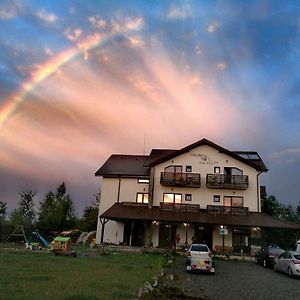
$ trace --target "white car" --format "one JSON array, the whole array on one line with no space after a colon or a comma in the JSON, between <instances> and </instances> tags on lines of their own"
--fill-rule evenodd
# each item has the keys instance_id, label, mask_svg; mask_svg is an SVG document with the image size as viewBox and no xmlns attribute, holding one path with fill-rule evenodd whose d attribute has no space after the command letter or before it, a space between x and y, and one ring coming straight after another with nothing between
<instances>
[{"instance_id":1,"label":"white car","mask_svg":"<svg viewBox=\"0 0 300 300\"><path fill-rule=\"evenodd\" d=\"M212 255L207 245L205 244L192 244L189 248L186 254L186 270L189 271L194 271L198 270L203 271L210 273L214 273L215 271L214 265L212 259Z\"/></svg>"},{"instance_id":2,"label":"white car","mask_svg":"<svg viewBox=\"0 0 300 300\"><path fill-rule=\"evenodd\" d=\"M300 252L292 251L286 251L279 256L280 257L275 258L274 265L274 270L286 273L291 277L296 276L300 276Z\"/></svg>"}]
</instances>

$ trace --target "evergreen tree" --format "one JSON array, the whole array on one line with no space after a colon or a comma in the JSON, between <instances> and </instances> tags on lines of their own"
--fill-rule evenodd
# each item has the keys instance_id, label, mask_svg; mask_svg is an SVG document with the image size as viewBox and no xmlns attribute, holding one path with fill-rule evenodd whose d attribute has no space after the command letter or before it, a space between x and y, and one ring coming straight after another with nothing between
<instances>
[{"instance_id":1,"label":"evergreen tree","mask_svg":"<svg viewBox=\"0 0 300 300\"><path fill-rule=\"evenodd\" d=\"M38 220L38 226L39 230L47 232L52 231L57 231L69 229L73 228L76 224L77 220L76 219L73 201L67 191L65 183L64 182L58 186L55 193L51 191L45 196L44 200L40 202L40 208Z\"/></svg>"},{"instance_id":2,"label":"evergreen tree","mask_svg":"<svg viewBox=\"0 0 300 300\"><path fill-rule=\"evenodd\" d=\"M80 229L83 231L89 232L90 231L95 231L97 227L98 215L98 207L94 206L89 206L85 208L84 211L83 217L80 222Z\"/></svg>"},{"instance_id":3,"label":"evergreen tree","mask_svg":"<svg viewBox=\"0 0 300 300\"><path fill-rule=\"evenodd\" d=\"M35 218L36 214L34 208L34 202L33 198L35 197L37 193L30 190L23 192L19 194L20 196L20 200L16 209L11 213L10 218L12 224L17 225L23 225L29 227L33 226L35 222Z\"/></svg>"},{"instance_id":4,"label":"evergreen tree","mask_svg":"<svg viewBox=\"0 0 300 300\"><path fill-rule=\"evenodd\" d=\"M4 220L5 220L5 219L7 212L7 203L6 203L2 201L0 201L0 222Z\"/></svg>"}]
</instances>

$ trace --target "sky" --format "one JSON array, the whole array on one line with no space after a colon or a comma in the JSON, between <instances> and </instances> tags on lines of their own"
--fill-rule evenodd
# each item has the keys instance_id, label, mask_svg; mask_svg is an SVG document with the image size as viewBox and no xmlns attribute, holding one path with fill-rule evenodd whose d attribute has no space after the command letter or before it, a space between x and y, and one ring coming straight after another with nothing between
<instances>
[{"instance_id":1,"label":"sky","mask_svg":"<svg viewBox=\"0 0 300 300\"><path fill-rule=\"evenodd\" d=\"M0 0L0 200L8 203L8 209L13 210L19 200L19 193L25 190L37 191L36 205L50 190L54 190L64 181L79 213L95 200L94 196L99 190L99 179L93 175L111 154L148 154L152 148L180 149L204 137L230 150L252 150L258 152L270 171L262 176L262 183L266 185L268 194L273 195L282 203L297 206L300 200L300 97L300 1L245 1L231 0L171 1L45 0L41 1L23 0Z\"/></svg>"}]
</instances>

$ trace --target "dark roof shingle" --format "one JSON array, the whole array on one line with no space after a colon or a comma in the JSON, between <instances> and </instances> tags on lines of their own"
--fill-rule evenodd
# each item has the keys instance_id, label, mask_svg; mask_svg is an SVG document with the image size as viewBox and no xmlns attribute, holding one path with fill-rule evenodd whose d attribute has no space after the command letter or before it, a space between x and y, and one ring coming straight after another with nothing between
<instances>
[{"instance_id":1,"label":"dark roof shingle","mask_svg":"<svg viewBox=\"0 0 300 300\"><path fill-rule=\"evenodd\" d=\"M300 225L277 219L263 213L251 212L245 215L232 215L208 213L206 210L202 209L198 212L169 211L160 209L157 205L150 208L146 205L138 205L133 202L132 204L124 203L116 203L101 215L101 217L116 220L134 219L137 220L150 220L170 222L193 223L211 225L222 225L243 226L260 227L273 228L300 229Z\"/></svg>"},{"instance_id":2,"label":"dark roof shingle","mask_svg":"<svg viewBox=\"0 0 300 300\"><path fill-rule=\"evenodd\" d=\"M142 155L111 155L110 157L101 167L95 174L95 176L116 177L120 176L123 177L131 177L138 176L145 177L149 176L149 168L144 166L145 164L145 160L149 157Z\"/></svg>"}]
</instances>

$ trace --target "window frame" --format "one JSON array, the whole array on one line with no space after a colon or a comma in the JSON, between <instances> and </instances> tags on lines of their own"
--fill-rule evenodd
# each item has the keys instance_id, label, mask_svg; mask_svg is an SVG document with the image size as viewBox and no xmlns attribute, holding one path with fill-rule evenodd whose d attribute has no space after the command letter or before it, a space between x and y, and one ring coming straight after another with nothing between
<instances>
[{"instance_id":1,"label":"window frame","mask_svg":"<svg viewBox=\"0 0 300 300\"><path fill-rule=\"evenodd\" d=\"M146 178L138 178L137 181L139 184L149 184L150 180Z\"/></svg>"},{"instance_id":2,"label":"window frame","mask_svg":"<svg viewBox=\"0 0 300 300\"><path fill-rule=\"evenodd\" d=\"M187 165L185 169L186 173L191 173L192 171L192 166L191 165Z\"/></svg>"},{"instance_id":3,"label":"window frame","mask_svg":"<svg viewBox=\"0 0 300 300\"><path fill-rule=\"evenodd\" d=\"M221 172L221 168L218 166L214 166L214 174L220 174ZM217 172L217 170L218 170L218 171Z\"/></svg>"},{"instance_id":4,"label":"window frame","mask_svg":"<svg viewBox=\"0 0 300 300\"><path fill-rule=\"evenodd\" d=\"M244 197L240 196L224 196L223 199L223 206L236 207L244 207ZM233 205L233 200L234 198L238 198L242 200L241 204L243 205L239 206L241 205ZM225 205L225 198L230 198L230 205Z\"/></svg>"},{"instance_id":5,"label":"window frame","mask_svg":"<svg viewBox=\"0 0 300 300\"><path fill-rule=\"evenodd\" d=\"M164 168L164 172L166 173L182 173L183 171L183 166L181 165L169 165L165 167ZM174 171L168 171L167 169L171 167L175 168L174 169ZM177 172L176 169L176 168L180 168L180 172Z\"/></svg>"},{"instance_id":6,"label":"window frame","mask_svg":"<svg viewBox=\"0 0 300 300\"><path fill-rule=\"evenodd\" d=\"M179 204L182 204L182 194L178 193L163 193L163 203ZM171 202L165 202L165 195L173 195L173 201ZM180 203L176 202L175 201L176 196L180 196L181 198L181 199Z\"/></svg>"},{"instance_id":7,"label":"window frame","mask_svg":"<svg viewBox=\"0 0 300 300\"><path fill-rule=\"evenodd\" d=\"M192 194L190 193L186 194L185 195L185 201L190 202L192 201Z\"/></svg>"},{"instance_id":8,"label":"window frame","mask_svg":"<svg viewBox=\"0 0 300 300\"><path fill-rule=\"evenodd\" d=\"M136 203L141 204L148 204L149 202L149 193L139 192L137 192L136 197ZM139 195L142 195L142 202L140 202L138 201ZM147 195L147 200L145 203L145 195Z\"/></svg>"},{"instance_id":9,"label":"window frame","mask_svg":"<svg viewBox=\"0 0 300 300\"><path fill-rule=\"evenodd\" d=\"M216 203L220 203L221 201L221 196L219 195L213 195L213 202Z\"/></svg>"}]
</instances>

